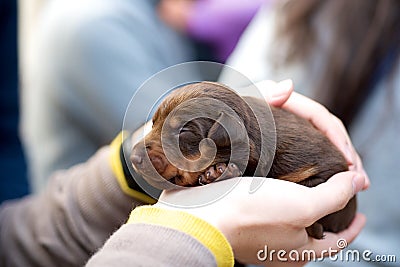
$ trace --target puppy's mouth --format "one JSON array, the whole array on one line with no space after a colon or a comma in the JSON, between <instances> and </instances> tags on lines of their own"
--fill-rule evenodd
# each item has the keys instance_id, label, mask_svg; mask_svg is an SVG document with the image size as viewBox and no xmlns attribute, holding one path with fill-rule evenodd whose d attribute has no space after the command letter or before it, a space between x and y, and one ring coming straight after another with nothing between
<instances>
[{"instance_id":1,"label":"puppy's mouth","mask_svg":"<svg viewBox=\"0 0 400 267\"><path fill-rule=\"evenodd\" d=\"M173 184L180 186L188 187L192 187L201 185L197 177L198 177L198 173L187 173L185 174L186 178L182 175L176 175L170 178L165 178L167 181ZM190 177L189 179L186 177Z\"/></svg>"},{"instance_id":2,"label":"puppy's mouth","mask_svg":"<svg viewBox=\"0 0 400 267\"><path fill-rule=\"evenodd\" d=\"M143 176L148 182L154 186L156 185L160 185L164 188L166 184L187 187L191 187L205 185L213 182L241 176L242 174L238 167L233 163L215 163L212 165L201 171L191 172L181 170L168 162L163 154L158 151L156 151L146 148L135 147L133 150L130 158L134 169L137 173Z\"/></svg>"},{"instance_id":3,"label":"puppy's mouth","mask_svg":"<svg viewBox=\"0 0 400 267\"><path fill-rule=\"evenodd\" d=\"M241 172L236 164L232 163L227 164L223 163L218 163L211 166L202 172L190 173L189 172L184 174L186 177L182 175L176 175L166 180L178 186L192 187L197 186L206 185L210 183L223 180L242 176L242 172Z\"/></svg>"}]
</instances>

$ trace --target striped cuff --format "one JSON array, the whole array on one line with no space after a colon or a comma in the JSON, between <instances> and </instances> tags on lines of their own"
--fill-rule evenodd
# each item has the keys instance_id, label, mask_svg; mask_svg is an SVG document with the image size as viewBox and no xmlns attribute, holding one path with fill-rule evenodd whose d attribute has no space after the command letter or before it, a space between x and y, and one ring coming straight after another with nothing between
<instances>
[{"instance_id":1,"label":"striped cuff","mask_svg":"<svg viewBox=\"0 0 400 267\"><path fill-rule=\"evenodd\" d=\"M233 266L234 262L234 257L232 249L229 243L223 234L215 227L203 220L184 211L164 209L151 206L143 206L137 208L132 211L128 221L128 223L141 223L154 224L178 230L188 234L196 239L211 251L217 263L217 266Z\"/></svg>"},{"instance_id":2,"label":"striped cuff","mask_svg":"<svg viewBox=\"0 0 400 267\"><path fill-rule=\"evenodd\" d=\"M111 150L110 157L110 163L112 171L116 177L120 187L123 192L128 195L142 202L150 204L153 204L157 201L145 193L134 189L130 186L129 182L136 184L132 176L127 177L126 171L124 171L124 166L121 160L126 160L123 158L121 158L121 151L122 151L121 147L124 140L129 134L124 131L119 133L117 137L113 140L110 146ZM128 178L130 180L128 183Z\"/></svg>"}]
</instances>

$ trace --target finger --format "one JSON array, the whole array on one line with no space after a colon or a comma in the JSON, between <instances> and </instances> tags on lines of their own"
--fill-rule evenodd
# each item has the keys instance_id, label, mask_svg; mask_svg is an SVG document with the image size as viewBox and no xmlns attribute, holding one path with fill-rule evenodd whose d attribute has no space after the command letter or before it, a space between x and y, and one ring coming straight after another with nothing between
<instances>
[{"instance_id":1,"label":"finger","mask_svg":"<svg viewBox=\"0 0 400 267\"><path fill-rule=\"evenodd\" d=\"M349 166L349 170L358 172L362 174L365 178L365 184L363 188L363 190L365 190L369 188L371 183L368 175L364 169L363 166L362 162L360 158L357 153L356 158L356 164L354 165Z\"/></svg>"},{"instance_id":2,"label":"finger","mask_svg":"<svg viewBox=\"0 0 400 267\"><path fill-rule=\"evenodd\" d=\"M306 97L294 92L288 100L284 103L282 107L308 120L318 129L327 136L330 140L344 155L349 166L350 170L359 172L361 175L365 176L366 180L364 190L368 188L370 184L369 177L363 168L361 160L353 145L346 129L341 120L332 114L322 105Z\"/></svg>"},{"instance_id":3,"label":"finger","mask_svg":"<svg viewBox=\"0 0 400 267\"><path fill-rule=\"evenodd\" d=\"M341 250L347 247L359 234L362 230L365 225L366 221L366 217L362 214L358 213L348 228L338 233L334 233L326 232L324 239L317 239L311 238L308 244L302 249L307 249L315 251L316 257L328 256L332 256ZM325 250L331 251L330 255L326 255Z\"/></svg>"},{"instance_id":4,"label":"finger","mask_svg":"<svg viewBox=\"0 0 400 267\"><path fill-rule=\"evenodd\" d=\"M362 172L365 177L366 177L364 187L363 186L362 190L367 190L369 188L371 183L368 175L362 167Z\"/></svg>"},{"instance_id":5,"label":"finger","mask_svg":"<svg viewBox=\"0 0 400 267\"><path fill-rule=\"evenodd\" d=\"M289 80L285 80L278 83L269 80L265 80L256 84L260 91L264 97L268 104L278 107L282 106L289 98L293 91L293 84L292 80L288 79Z\"/></svg>"},{"instance_id":6,"label":"finger","mask_svg":"<svg viewBox=\"0 0 400 267\"><path fill-rule=\"evenodd\" d=\"M366 218L365 214L357 213L354 219L348 228L336 234L331 234L336 237L335 238L335 239L340 238L345 240L349 244L353 242L355 238L359 235L366 223Z\"/></svg>"},{"instance_id":7,"label":"finger","mask_svg":"<svg viewBox=\"0 0 400 267\"><path fill-rule=\"evenodd\" d=\"M334 116L333 116L337 122L338 127L340 127L344 136L346 140L346 148L344 148L348 151L344 154L350 155L351 160L349 161L348 162L349 166L349 170L358 172L364 176L366 181L365 180L365 185L363 189L364 190L368 189L370 185L370 180L365 170L364 170L362 162L360 157L353 145L349 136L346 129L341 120ZM333 135L332 134L333 139L335 139Z\"/></svg>"},{"instance_id":8,"label":"finger","mask_svg":"<svg viewBox=\"0 0 400 267\"><path fill-rule=\"evenodd\" d=\"M355 172L348 171L339 173L331 177L328 181L310 189L311 193L307 195L307 201L309 204L310 210L310 214L306 214L310 224L327 215L337 211L343 209L351 198L364 187L365 177Z\"/></svg>"},{"instance_id":9,"label":"finger","mask_svg":"<svg viewBox=\"0 0 400 267\"><path fill-rule=\"evenodd\" d=\"M350 170L360 172L360 174L366 177L365 190L369 187L370 183L369 177L363 168L360 158L353 145L346 129L341 120L329 112L325 107L313 100L294 92L293 91L293 82L290 80L285 80L278 83L270 80L267 80L257 83L257 87L258 87L268 103L274 106L280 106L308 120L317 128L328 137L333 144L344 154Z\"/></svg>"},{"instance_id":10,"label":"finger","mask_svg":"<svg viewBox=\"0 0 400 267\"><path fill-rule=\"evenodd\" d=\"M336 147L344 154L347 161L354 164L354 161L350 150L348 146L351 143L346 131L340 120L330 113L324 106L313 100L297 93L293 92L290 97L282 106L282 108L286 109L305 119L309 121L318 129L327 136Z\"/></svg>"},{"instance_id":11,"label":"finger","mask_svg":"<svg viewBox=\"0 0 400 267\"><path fill-rule=\"evenodd\" d=\"M338 233L325 232L325 236L324 239L316 239L308 236L308 242L303 246L297 249L298 253L296 254L290 254L294 257L292 258L287 257L288 261L283 262L282 266L297 266L301 266L312 260L329 256L333 256L343 249L347 247L359 234L362 230L365 225L366 221L366 217L362 214L356 214L354 219L348 228ZM298 259L295 255L299 255ZM291 251L286 251L287 254ZM275 266L281 266L279 264Z\"/></svg>"},{"instance_id":12,"label":"finger","mask_svg":"<svg viewBox=\"0 0 400 267\"><path fill-rule=\"evenodd\" d=\"M294 257L288 259L289 261L284 262L290 264L287 266L301 266L305 264L310 261L325 257L332 256L336 254L341 250L345 248L356 238L363 228L365 226L366 220L365 216L362 214L357 214L352 222L349 227L341 232L336 234L334 233L326 232L324 239L316 239L308 236L308 242L303 246L297 249L297 254L293 253ZM300 255L297 258L296 255ZM295 265L297 263L300 265Z\"/></svg>"}]
</instances>

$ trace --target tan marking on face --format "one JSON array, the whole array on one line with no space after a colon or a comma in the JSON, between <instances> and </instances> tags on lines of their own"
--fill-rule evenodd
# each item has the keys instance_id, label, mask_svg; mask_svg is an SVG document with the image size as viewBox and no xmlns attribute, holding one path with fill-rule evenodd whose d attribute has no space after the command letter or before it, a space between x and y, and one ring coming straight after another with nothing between
<instances>
[{"instance_id":1,"label":"tan marking on face","mask_svg":"<svg viewBox=\"0 0 400 267\"><path fill-rule=\"evenodd\" d=\"M157 131L152 130L145 138L145 144L148 145L147 152L153 166L161 176L167 180L172 179L171 182L181 186L193 186L198 184L198 176L203 172L190 172L179 169L169 162L166 157L163 150ZM193 160L198 158L200 155L194 155L191 159Z\"/></svg>"}]
</instances>

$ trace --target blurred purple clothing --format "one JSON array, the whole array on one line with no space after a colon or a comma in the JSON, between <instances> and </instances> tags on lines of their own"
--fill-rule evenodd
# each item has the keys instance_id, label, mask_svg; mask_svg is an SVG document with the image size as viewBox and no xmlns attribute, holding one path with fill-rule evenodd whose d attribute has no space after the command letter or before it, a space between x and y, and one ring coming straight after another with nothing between
<instances>
[{"instance_id":1,"label":"blurred purple clothing","mask_svg":"<svg viewBox=\"0 0 400 267\"><path fill-rule=\"evenodd\" d=\"M233 50L242 33L253 17L261 5L269 0L197 0L195 3L195 10L189 20L188 25L188 31L191 36L196 39L210 44L214 50L218 59L224 62Z\"/></svg>"}]
</instances>

